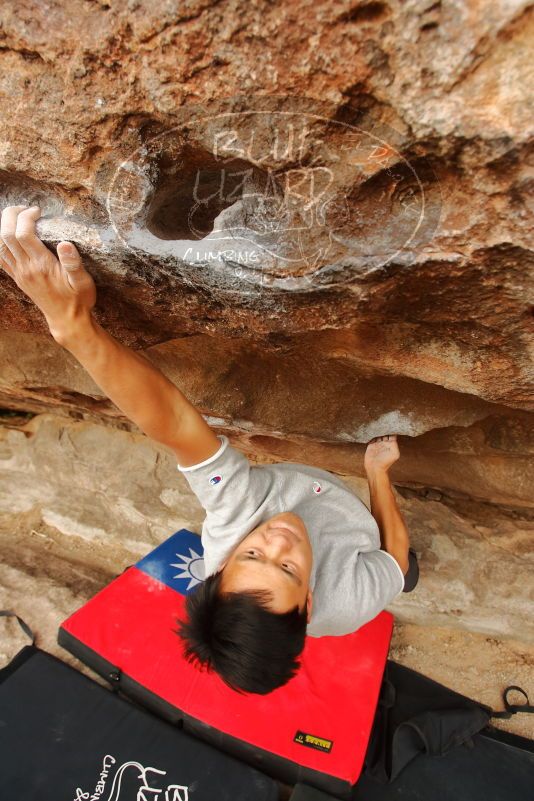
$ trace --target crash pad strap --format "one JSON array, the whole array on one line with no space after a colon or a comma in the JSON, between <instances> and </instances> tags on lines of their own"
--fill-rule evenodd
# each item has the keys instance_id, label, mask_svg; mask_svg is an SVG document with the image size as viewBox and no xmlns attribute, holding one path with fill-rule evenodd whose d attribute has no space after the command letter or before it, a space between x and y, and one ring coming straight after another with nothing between
<instances>
[{"instance_id":1,"label":"crash pad strap","mask_svg":"<svg viewBox=\"0 0 534 801\"><path fill-rule=\"evenodd\" d=\"M31 628L25 623L25 621L12 611L8 610L0 610L0 617L14 617L18 622L22 630L30 639L33 646L35 643L35 635Z\"/></svg>"},{"instance_id":2,"label":"crash pad strap","mask_svg":"<svg viewBox=\"0 0 534 801\"><path fill-rule=\"evenodd\" d=\"M509 685L503 692L504 711L495 711L490 707L463 696L403 666L388 661L382 687L373 730L366 758L366 773L382 784L394 781L415 758L422 754L441 757L463 743L469 744L477 733L485 731L491 719L508 719L517 713L534 711L526 692L516 685ZM526 704L512 704L508 698L513 691L518 692L526 699Z\"/></svg>"},{"instance_id":3,"label":"crash pad strap","mask_svg":"<svg viewBox=\"0 0 534 801\"><path fill-rule=\"evenodd\" d=\"M527 693L520 687L516 685L510 685L503 691L503 702L505 707L505 711L499 712L493 712L491 715L492 718L508 719L517 713L534 713L534 705L531 705ZM511 704L508 699L508 696L511 691L518 692L524 696L526 700L526 704Z\"/></svg>"}]
</instances>

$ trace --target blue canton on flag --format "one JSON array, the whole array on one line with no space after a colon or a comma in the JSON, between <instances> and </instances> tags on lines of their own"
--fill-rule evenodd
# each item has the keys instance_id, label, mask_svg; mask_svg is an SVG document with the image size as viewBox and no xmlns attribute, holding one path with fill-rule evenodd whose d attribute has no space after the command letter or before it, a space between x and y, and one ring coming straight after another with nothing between
<instances>
[{"instance_id":1,"label":"blue canton on flag","mask_svg":"<svg viewBox=\"0 0 534 801\"><path fill-rule=\"evenodd\" d=\"M185 596L205 579L205 573L202 544L200 536L186 529L181 529L162 543L136 564L137 568Z\"/></svg>"}]
</instances>

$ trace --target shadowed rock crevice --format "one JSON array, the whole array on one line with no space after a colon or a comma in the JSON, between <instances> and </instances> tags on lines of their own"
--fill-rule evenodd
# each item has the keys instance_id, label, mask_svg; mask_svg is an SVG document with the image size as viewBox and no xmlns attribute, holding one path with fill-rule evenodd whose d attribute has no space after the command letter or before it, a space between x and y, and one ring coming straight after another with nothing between
<instances>
[{"instance_id":1,"label":"shadowed rock crevice","mask_svg":"<svg viewBox=\"0 0 534 801\"><path fill-rule=\"evenodd\" d=\"M215 159L211 153L194 153L187 149L180 155L179 170L175 159L167 167L159 162L157 184L146 212L146 228L152 235L165 240L200 240L213 232L215 221L222 211L237 202L244 200L251 204L250 198L257 184L259 198L266 198L267 176L248 162L240 159Z\"/></svg>"},{"instance_id":2,"label":"shadowed rock crevice","mask_svg":"<svg viewBox=\"0 0 534 801\"><path fill-rule=\"evenodd\" d=\"M388 4L384 2L380 2L376 0L369 0L371 1L353 5L353 7L336 17L336 22L345 23L349 22L354 23L381 22L389 16L390 12Z\"/></svg>"}]
</instances>

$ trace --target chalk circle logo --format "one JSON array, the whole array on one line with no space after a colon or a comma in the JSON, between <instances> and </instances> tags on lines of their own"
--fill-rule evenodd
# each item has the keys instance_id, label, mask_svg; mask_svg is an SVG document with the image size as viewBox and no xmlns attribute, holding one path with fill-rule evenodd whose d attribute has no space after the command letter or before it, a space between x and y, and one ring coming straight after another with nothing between
<instances>
[{"instance_id":1,"label":"chalk circle logo","mask_svg":"<svg viewBox=\"0 0 534 801\"><path fill-rule=\"evenodd\" d=\"M218 289L234 292L245 282L259 289L306 291L351 283L356 275L381 268L393 260L409 265L431 240L440 220L441 193L438 179L422 147L416 147L408 135L379 119L373 119L369 110L304 97L251 95L218 99L207 106L191 105L176 109L171 127L152 119L124 131L125 149L111 179L106 201L110 222L119 240L137 256L127 268L146 279L146 268L140 261L173 279L196 286L216 283Z\"/></svg>"},{"instance_id":2,"label":"chalk circle logo","mask_svg":"<svg viewBox=\"0 0 534 801\"><path fill-rule=\"evenodd\" d=\"M216 475L212 475L209 479L209 483L212 485L215 485L222 481L222 475L218 474L214 474Z\"/></svg>"},{"instance_id":3,"label":"chalk circle logo","mask_svg":"<svg viewBox=\"0 0 534 801\"><path fill-rule=\"evenodd\" d=\"M314 481L312 487L314 493L318 494L322 491L322 487L320 483L318 481Z\"/></svg>"}]
</instances>

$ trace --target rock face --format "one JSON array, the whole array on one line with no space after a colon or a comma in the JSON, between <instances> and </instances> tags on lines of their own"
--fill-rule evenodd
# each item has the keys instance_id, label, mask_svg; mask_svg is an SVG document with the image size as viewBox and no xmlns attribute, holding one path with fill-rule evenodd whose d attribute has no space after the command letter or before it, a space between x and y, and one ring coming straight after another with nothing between
<instances>
[{"instance_id":1,"label":"rock face","mask_svg":"<svg viewBox=\"0 0 534 801\"><path fill-rule=\"evenodd\" d=\"M70 421L43 413L28 420L14 418L0 430L0 539L4 561L17 567L23 553L32 553L34 566L58 558L73 560L85 572L94 571L111 576L133 563L181 526L200 531L204 512L177 468L173 452L151 443L143 435L85 421ZM494 636L502 635L534 643L531 545L534 526L527 513L442 495L436 491L415 492L399 486L398 502L409 529L412 542L419 555L423 579L414 593L400 597L391 607L399 621L466 628ZM281 460L270 440L233 432L231 441L249 453L261 454L260 462ZM317 443L307 451L301 442L283 441L284 457L305 453L309 463L324 464L325 452ZM368 503L366 480L341 472L341 458L336 466L346 483Z\"/></svg>"},{"instance_id":2,"label":"rock face","mask_svg":"<svg viewBox=\"0 0 534 801\"><path fill-rule=\"evenodd\" d=\"M52 250L60 239L75 241L98 285L97 320L122 342L141 351L179 385L219 432L224 432L253 459L309 462L340 474L365 494L362 459L366 441L377 434L398 432L402 457L391 473L426 574L420 591L398 602L397 615L408 622L458 626L484 632L534 639L533 615L532 230L532 5L527 2L315 2L250 4L239 2L74 2L4 4L0 26L0 98L11 113L0 118L0 206L39 203L38 234ZM68 559L68 542L112 543L116 557L151 546L178 524L200 525L199 512L167 461L160 477L156 447L139 436L76 361L52 341L40 311L0 272L0 406L23 416L4 415L0 434L2 515L59 540ZM136 465L137 484L123 483L118 504L96 491L102 449ZM73 488L60 478L76 475Z\"/></svg>"}]
</instances>

